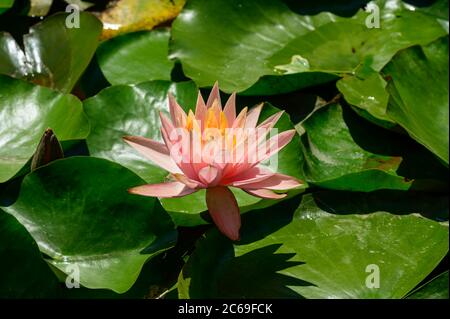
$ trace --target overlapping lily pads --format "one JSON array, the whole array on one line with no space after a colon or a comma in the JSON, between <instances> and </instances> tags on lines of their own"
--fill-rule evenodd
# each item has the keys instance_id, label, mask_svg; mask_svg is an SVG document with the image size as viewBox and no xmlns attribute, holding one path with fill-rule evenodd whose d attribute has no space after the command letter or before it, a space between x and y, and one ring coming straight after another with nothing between
<instances>
[{"instance_id":1,"label":"overlapping lily pads","mask_svg":"<svg viewBox=\"0 0 450 319\"><path fill-rule=\"evenodd\" d=\"M415 206L414 194L398 193L394 196L382 192L371 194L332 192L304 195L297 210L298 199L287 201L269 209L244 214L240 242L234 244L215 230L208 232L205 238L201 239L179 277L178 289L181 298L209 298L213 297L232 298L401 298L417 285L435 267L448 251L448 225L433 220L438 213L448 216L447 197L428 197L431 207Z\"/></svg>"},{"instance_id":2,"label":"overlapping lily pads","mask_svg":"<svg viewBox=\"0 0 450 319\"><path fill-rule=\"evenodd\" d=\"M410 136L429 149L448 164L449 158L449 76L448 72L449 66L448 58L449 54L448 45L448 37L442 37L441 39L423 47L416 46L398 53L390 63L383 69L383 73L392 78L387 87L390 97L389 103L386 114L407 130Z\"/></svg>"},{"instance_id":3,"label":"overlapping lily pads","mask_svg":"<svg viewBox=\"0 0 450 319\"><path fill-rule=\"evenodd\" d=\"M146 81L157 80L170 80L174 62L168 59L168 49L170 33L168 29L163 29L146 32L140 32L119 36L105 42L98 49L96 55L101 69L106 78L112 85L125 84L135 84Z\"/></svg>"},{"instance_id":4,"label":"overlapping lily pads","mask_svg":"<svg viewBox=\"0 0 450 319\"><path fill-rule=\"evenodd\" d=\"M41 251L50 257L49 263L68 274L79 271L79 282L84 286L90 288L106 288L122 293L129 289L135 281L144 263L152 256L170 247L175 243L177 235L170 217L165 212L156 199L130 195L127 189L144 181L127 169L119 165L103 159L88 157L73 157L53 162L27 175L23 181L18 200L11 206L3 208L9 213L15 216L36 241Z\"/></svg>"},{"instance_id":5,"label":"overlapping lily pads","mask_svg":"<svg viewBox=\"0 0 450 319\"><path fill-rule=\"evenodd\" d=\"M275 93L279 90L292 90L330 80L330 75L351 74L363 62L370 60L370 65L376 70L380 70L398 50L416 44L426 44L444 35L446 31L435 17L418 11L414 12L410 11L397 0L374 2L382 8L379 13L381 28L373 28L365 22L372 13L362 11L350 18L344 18L324 12L314 16L303 16L295 14L281 1L249 1L234 0L230 1L192 1L188 3L173 25L172 57L180 59L186 74L200 86L209 86L216 80L220 81L225 91L244 91L256 83L261 76L279 77L274 83L281 82L277 85L267 85L267 81L275 81L265 79L264 90L265 94ZM251 88L248 94L262 93L259 89ZM281 75L289 75L288 79L283 80Z\"/></svg>"},{"instance_id":6,"label":"overlapping lily pads","mask_svg":"<svg viewBox=\"0 0 450 319\"><path fill-rule=\"evenodd\" d=\"M70 92L89 63L98 45L98 40L102 27L101 23L92 15L88 13L79 13L79 20L74 20L74 18L64 13L58 13L31 27L29 34L25 35L23 40L24 52L9 33L0 33L0 73L10 75L17 78L23 78L35 83L56 89L66 93Z\"/></svg>"},{"instance_id":7,"label":"overlapping lily pads","mask_svg":"<svg viewBox=\"0 0 450 319\"><path fill-rule=\"evenodd\" d=\"M407 297L410 299L449 299L449 275L447 271L434 278L421 287L420 287Z\"/></svg>"},{"instance_id":8,"label":"overlapping lily pads","mask_svg":"<svg viewBox=\"0 0 450 319\"><path fill-rule=\"evenodd\" d=\"M0 247L0 298L55 298L60 287L57 279L49 267L43 259L35 242L22 225L13 217L0 210L0 241L2 244Z\"/></svg>"},{"instance_id":9,"label":"overlapping lily pads","mask_svg":"<svg viewBox=\"0 0 450 319\"><path fill-rule=\"evenodd\" d=\"M380 128L364 120L358 116L350 108L344 108L338 104L331 104L320 108L300 124L306 130L302 137L302 145L305 158L305 172L308 182L327 188L357 191L371 191L379 189L395 189L404 190L412 188L425 188L432 189L436 186L432 181L446 185L441 175L446 173L446 168L436 160L424 149L400 135ZM418 163L427 163L425 167Z\"/></svg>"},{"instance_id":10,"label":"overlapping lily pads","mask_svg":"<svg viewBox=\"0 0 450 319\"><path fill-rule=\"evenodd\" d=\"M1 124L0 129L0 183L5 182L11 178L26 164L33 154L44 131L50 126L60 141L86 138L89 132L89 126L80 101L74 96L59 93L44 87L36 86L21 80L17 80L0 74L0 120Z\"/></svg>"}]
</instances>

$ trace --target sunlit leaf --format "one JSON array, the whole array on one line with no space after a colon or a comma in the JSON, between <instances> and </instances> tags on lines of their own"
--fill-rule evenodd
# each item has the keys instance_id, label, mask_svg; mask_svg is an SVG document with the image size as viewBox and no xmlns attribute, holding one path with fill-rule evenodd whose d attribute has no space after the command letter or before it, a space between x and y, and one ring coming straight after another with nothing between
<instances>
[{"instance_id":1,"label":"sunlit leaf","mask_svg":"<svg viewBox=\"0 0 450 319\"><path fill-rule=\"evenodd\" d=\"M176 232L169 217L161 207L156 199L127 194L127 189L143 182L139 177L124 167L106 160L89 157L72 157L53 162L27 175L23 181L18 200L11 206L3 208L9 213L15 216L30 233L43 253L50 257L49 263L68 274L79 271L79 282L84 286L90 288L107 288L120 293L127 291L135 282L144 263L154 255L172 246L176 240Z\"/></svg>"},{"instance_id":2,"label":"sunlit leaf","mask_svg":"<svg viewBox=\"0 0 450 319\"><path fill-rule=\"evenodd\" d=\"M100 68L108 81L113 85L124 84L135 84L141 82L153 80L170 80L174 62L168 59L168 49L170 33L167 28L162 30L147 31L128 34L116 37L105 42L99 47L96 54Z\"/></svg>"},{"instance_id":3,"label":"sunlit leaf","mask_svg":"<svg viewBox=\"0 0 450 319\"><path fill-rule=\"evenodd\" d=\"M214 229L210 231L201 239L179 277L178 290L181 298L362 298L402 298L432 271L448 251L448 225L433 221L437 212L448 215L447 196L420 197L430 205L417 205L416 194L382 192L368 194L335 192L323 192L303 196L300 206L296 209L299 200L294 199L270 208L245 214L242 221L241 240L234 244Z\"/></svg>"},{"instance_id":4,"label":"sunlit leaf","mask_svg":"<svg viewBox=\"0 0 450 319\"><path fill-rule=\"evenodd\" d=\"M449 299L449 275L448 270L428 282L424 285L415 290L412 294L408 295L408 299Z\"/></svg>"},{"instance_id":5,"label":"sunlit leaf","mask_svg":"<svg viewBox=\"0 0 450 319\"><path fill-rule=\"evenodd\" d=\"M0 127L0 183L7 181L15 175L28 161L33 156L43 133L47 128L51 128L60 141L79 139L85 138L89 132L89 126L80 101L75 96L59 93L44 87L36 86L21 80L17 80L0 74L0 123L3 123Z\"/></svg>"},{"instance_id":6,"label":"sunlit leaf","mask_svg":"<svg viewBox=\"0 0 450 319\"><path fill-rule=\"evenodd\" d=\"M43 16L47 15L53 2L53 0L30 0L30 9L28 13L28 15L33 17L38 16Z\"/></svg>"},{"instance_id":7,"label":"sunlit leaf","mask_svg":"<svg viewBox=\"0 0 450 319\"><path fill-rule=\"evenodd\" d=\"M442 178L447 169L436 160L425 149L411 142L403 136L380 128L360 118L350 109L344 108L337 104L332 104L321 108L308 117L301 125L305 131L302 137L302 143L305 159L305 172L308 182L327 188L358 191L371 191L379 189L400 189L421 188L434 189L441 187L446 189L446 181Z\"/></svg>"},{"instance_id":8,"label":"sunlit leaf","mask_svg":"<svg viewBox=\"0 0 450 319\"><path fill-rule=\"evenodd\" d=\"M66 24L67 13L58 13L31 27L29 34L25 35L23 40L24 52L10 35L6 33L0 33L0 73L10 75L17 78L22 78L34 83L56 89L66 93L71 91L90 61L98 45L98 38L102 29L101 23L92 15L88 13L80 13L79 27L69 28Z\"/></svg>"},{"instance_id":9,"label":"sunlit leaf","mask_svg":"<svg viewBox=\"0 0 450 319\"><path fill-rule=\"evenodd\" d=\"M428 46L421 47L417 46L398 53L382 72L391 79L386 89L391 94L387 111L388 116L394 120L407 130L410 136L429 149L448 164L449 157L449 86L448 37L444 37Z\"/></svg>"},{"instance_id":10,"label":"sunlit leaf","mask_svg":"<svg viewBox=\"0 0 450 319\"><path fill-rule=\"evenodd\" d=\"M52 272L39 251L38 247L33 239L26 230L14 217L7 214L0 210L0 271L0 298L57 298L59 289L59 283L56 277Z\"/></svg>"},{"instance_id":11,"label":"sunlit leaf","mask_svg":"<svg viewBox=\"0 0 450 319\"><path fill-rule=\"evenodd\" d=\"M14 0L0 0L0 14L1 14L13 6L14 2Z\"/></svg>"},{"instance_id":12,"label":"sunlit leaf","mask_svg":"<svg viewBox=\"0 0 450 319\"><path fill-rule=\"evenodd\" d=\"M172 57L180 59L185 73L201 87L210 86L218 79L226 92L250 90L245 94L280 93L329 81L330 75L339 76L353 73L356 68L367 59L371 59L370 66L378 72L392 57L399 50L415 44L426 44L445 34L445 30L435 17L418 11L412 11L399 5L399 1L393 0L376 2L381 5L381 28L368 28L365 21L371 13L361 10L354 16L350 18L339 17L325 12L312 16L303 16L293 13L281 0L249 1L234 0L210 1L194 0L189 2L174 22L172 34ZM264 84L265 91L252 87L262 76L272 77L263 81L282 82L274 87Z\"/></svg>"}]
</instances>

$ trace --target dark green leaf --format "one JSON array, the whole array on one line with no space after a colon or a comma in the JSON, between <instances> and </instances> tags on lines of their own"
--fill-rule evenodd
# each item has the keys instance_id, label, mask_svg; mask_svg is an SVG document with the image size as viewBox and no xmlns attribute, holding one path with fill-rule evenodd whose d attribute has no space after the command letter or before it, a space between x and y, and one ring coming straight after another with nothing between
<instances>
[{"instance_id":1,"label":"dark green leaf","mask_svg":"<svg viewBox=\"0 0 450 319\"><path fill-rule=\"evenodd\" d=\"M120 293L127 291L134 283L143 265L149 258L173 245L176 240L176 233L172 221L154 198L130 195L126 192L130 187L144 183L144 181L124 167L106 160L88 157L72 157L53 162L27 175L23 181L18 200L11 206L3 208L9 213L15 216L30 233L38 244L41 251L50 257L49 263L65 273L71 273L76 266L79 270L80 283L87 288L107 288Z\"/></svg>"},{"instance_id":2,"label":"dark green leaf","mask_svg":"<svg viewBox=\"0 0 450 319\"><path fill-rule=\"evenodd\" d=\"M93 56L98 44L98 38L102 29L101 23L92 15L88 13L80 13L79 27L68 27L66 20L71 21L71 17L64 13L58 13L31 27L29 34L25 35L23 40L24 52L9 34L0 32L0 73L10 75L17 78L24 78L34 83L50 87L66 93L70 92Z\"/></svg>"},{"instance_id":3,"label":"dark green leaf","mask_svg":"<svg viewBox=\"0 0 450 319\"><path fill-rule=\"evenodd\" d=\"M414 291L406 298L411 299L449 299L449 273L450 272L446 271L425 284Z\"/></svg>"},{"instance_id":4,"label":"dark green leaf","mask_svg":"<svg viewBox=\"0 0 450 319\"><path fill-rule=\"evenodd\" d=\"M91 123L91 132L86 141L91 155L112 160L129 168L149 183L157 183L163 181L168 172L153 164L136 152L128 144L123 141L123 136L128 135L142 136L161 141L160 130L161 126L159 112L163 111L168 113L168 93L171 92L182 106L188 108L194 107L197 95L197 88L193 82L174 83L162 81L145 82L135 86L114 86L101 91L98 95L84 101L84 106Z\"/></svg>"},{"instance_id":5,"label":"dark green leaf","mask_svg":"<svg viewBox=\"0 0 450 319\"><path fill-rule=\"evenodd\" d=\"M305 160L305 172L308 182L327 188L358 191L372 191L378 189L402 189L419 188L436 189L436 184L430 181L440 181L441 187L445 191L446 183L442 177L446 170L444 166L430 156L427 151L400 135L380 128L363 120L350 109L344 108L337 104L332 104L321 108L300 124L306 132L302 137ZM425 179L429 183L422 183ZM423 165L424 161L428 165Z\"/></svg>"},{"instance_id":6,"label":"dark green leaf","mask_svg":"<svg viewBox=\"0 0 450 319\"><path fill-rule=\"evenodd\" d=\"M448 164L449 158L449 86L448 37L444 37L426 46L422 47L416 46L398 53L390 63L383 69L383 73L392 79L386 88L390 94L390 98L387 112L388 116L394 120L407 130L410 136L429 149Z\"/></svg>"},{"instance_id":7,"label":"dark green leaf","mask_svg":"<svg viewBox=\"0 0 450 319\"><path fill-rule=\"evenodd\" d=\"M0 0L0 14L1 14L13 6L14 2L14 0Z\"/></svg>"},{"instance_id":8,"label":"dark green leaf","mask_svg":"<svg viewBox=\"0 0 450 319\"><path fill-rule=\"evenodd\" d=\"M89 131L89 126L80 101L75 96L61 94L47 88L34 85L2 75L0 75L0 123L3 123L0 127L0 183L7 181L15 175L29 160L33 156L43 132L50 126L60 141L86 138Z\"/></svg>"},{"instance_id":9,"label":"dark green leaf","mask_svg":"<svg viewBox=\"0 0 450 319\"><path fill-rule=\"evenodd\" d=\"M214 229L208 232L205 238L201 239L179 277L178 290L181 298L302 298L401 298L431 272L448 251L448 226L418 215L433 215L432 210L445 211L448 217L447 197L424 197L431 204L428 208L416 206L415 195L399 192L394 195L384 192L365 194L361 193L325 192L306 195L301 199L301 204L296 211L297 198L279 204L269 209L251 212L244 215L240 242L233 243ZM379 288L371 287L372 276L376 267L379 271Z\"/></svg>"},{"instance_id":10,"label":"dark green leaf","mask_svg":"<svg viewBox=\"0 0 450 319\"><path fill-rule=\"evenodd\" d=\"M107 80L113 85L122 84L135 84L141 82L153 80L170 80L171 76L171 71L175 63L168 59L168 46L170 34L168 29L149 31L123 35L104 42L97 51L96 55L101 69Z\"/></svg>"},{"instance_id":11,"label":"dark green leaf","mask_svg":"<svg viewBox=\"0 0 450 319\"><path fill-rule=\"evenodd\" d=\"M371 67L378 71L388 62L397 51L415 44L426 44L444 35L446 31L436 18L421 12L408 10L397 1L391 1L381 8L381 28L369 28L366 24L366 19L370 18L370 13L361 10L352 18L339 17L329 13L322 13L312 16L301 16L294 13L280 0L249 1L235 0L209 1L195 0L189 2L173 24L172 57L179 59L187 76L191 78L200 86L211 86L217 79L226 92L236 91L240 92L250 88L263 76L269 76L263 80L264 94L279 93L329 81L332 77L324 73L333 75L352 74L357 67L367 59L371 59ZM262 90L257 85L244 93L249 94L261 94ZM289 75L289 79L282 80L281 75ZM272 86L266 82L271 82L280 84ZM377 4L382 5L384 1L378 1Z\"/></svg>"},{"instance_id":12,"label":"dark green leaf","mask_svg":"<svg viewBox=\"0 0 450 319\"><path fill-rule=\"evenodd\" d=\"M0 210L0 240L1 244L0 249L0 298L55 298L59 289L59 283L56 277L52 272L47 264L43 259L35 242L25 229L14 217L7 214Z\"/></svg>"}]
</instances>

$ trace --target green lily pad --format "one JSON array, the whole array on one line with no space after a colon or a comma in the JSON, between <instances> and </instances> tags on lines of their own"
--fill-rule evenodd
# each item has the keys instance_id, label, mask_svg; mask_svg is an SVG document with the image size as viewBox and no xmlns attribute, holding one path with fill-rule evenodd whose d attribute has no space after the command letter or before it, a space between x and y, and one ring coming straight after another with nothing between
<instances>
[{"instance_id":1,"label":"green lily pad","mask_svg":"<svg viewBox=\"0 0 450 319\"><path fill-rule=\"evenodd\" d=\"M390 94L390 98L387 110L387 115L401 125L409 134L413 138L422 144L448 164L449 160L448 154L449 146L449 76L448 71L449 65L448 35L426 46L416 46L398 53L388 65L383 69L383 73L391 79L388 84L387 89Z\"/></svg>"},{"instance_id":2,"label":"green lily pad","mask_svg":"<svg viewBox=\"0 0 450 319\"><path fill-rule=\"evenodd\" d=\"M180 298L376 298L402 298L432 271L448 251L448 225L423 217L445 210L448 218L448 198L424 197L433 207L417 206L416 195L397 191L395 196L380 192L370 193L324 192L304 195L297 209L299 198L283 202L274 207L245 214L243 218L240 242L233 243L213 228L198 243L179 277L178 288Z\"/></svg>"},{"instance_id":3,"label":"green lily pad","mask_svg":"<svg viewBox=\"0 0 450 319\"><path fill-rule=\"evenodd\" d=\"M31 157L35 151L41 137L45 130L50 127L60 141L82 139L89 134L89 126L80 101L72 95L61 94L47 88L30 84L21 80L17 80L0 74L0 123L1 121L0 134L2 138L0 144L0 183L5 182L18 173Z\"/></svg>"},{"instance_id":4,"label":"green lily pad","mask_svg":"<svg viewBox=\"0 0 450 319\"><path fill-rule=\"evenodd\" d=\"M13 6L14 2L14 0L0 0L0 14L1 14L6 11Z\"/></svg>"},{"instance_id":5,"label":"green lily pad","mask_svg":"<svg viewBox=\"0 0 450 319\"><path fill-rule=\"evenodd\" d=\"M445 167L424 149L400 135L380 128L360 118L351 109L342 107L338 104L332 104L320 108L300 124L306 132L302 136L302 146L305 158L304 171L308 182L322 187L342 190L363 191L371 191L379 189L395 189L404 190L412 188L435 188L435 184L429 181L440 181L441 187L445 188L446 183L442 178L446 173ZM425 168L423 162L427 163Z\"/></svg>"},{"instance_id":6,"label":"green lily pad","mask_svg":"<svg viewBox=\"0 0 450 319\"><path fill-rule=\"evenodd\" d=\"M28 231L37 243L41 251L51 258L47 261L66 274L72 273L75 269L79 269L79 283L89 288L107 288L119 293L127 291L136 280L143 265L148 259L173 245L177 237L172 221L155 199L128 194L127 189L133 186L145 183L142 179L124 167L103 159L88 157L72 157L53 162L36 170L24 178L19 197L15 203L3 209L15 216Z\"/></svg>"},{"instance_id":7,"label":"green lily pad","mask_svg":"<svg viewBox=\"0 0 450 319\"><path fill-rule=\"evenodd\" d=\"M84 101L84 107L91 124L91 132L87 139L87 145L92 156L104 158L121 164L136 173L148 183L161 183L168 173L137 153L128 144L123 141L123 136L128 135L142 136L161 141L160 130L161 126L159 112L162 111L168 114L168 92L172 93L183 107L191 108L195 106L197 95L197 88L193 82L174 83L163 81L152 81L133 86L127 86L123 85L110 87L103 90L97 95Z\"/></svg>"},{"instance_id":8,"label":"green lily pad","mask_svg":"<svg viewBox=\"0 0 450 319\"><path fill-rule=\"evenodd\" d=\"M174 66L174 62L168 59L168 50L170 33L168 29L148 31L122 35L109 40L101 44L96 54L100 67L107 80L113 85L126 84L134 84L146 81L157 80L170 80L171 76L171 72Z\"/></svg>"},{"instance_id":9,"label":"green lily pad","mask_svg":"<svg viewBox=\"0 0 450 319\"><path fill-rule=\"evenodd\" d=\"M407 298L410 299L449 299L449 273L450 272L446 271L431 280L411 293Z\"/></svg>"},{"instance_id":10,"label":"green lily pad","mask_svg":"<svg viewBox=\"0 0 450 319\"><path fill-rule=\"evenodd\" d=\"M356 69L355 74L346 74L342 79L337 82L337 86L348 102L368 112L374 119L367 118L373 122L385 127L392 127L395 121L388 116L387 109L389 94L386 89L387 82L378 72L379 68L375 67L376 71L370 66L373 62L373 57L369 55L365 61ZM416 17L425 16L434 17L448 35L448 1L439 0L435 2L432 7L416 8L416 11L421 13ZM409 32L407 37L410 41L408 46L397 46L405 48L414 44L420 44L424 45L428 43L427 39L432 39L432 32L426 36L422 30L418 31L416 38ZM392 45L391 40L385 40L388 46ZM432 29L426 28L428 33ZM388 81L391 78L387 76ZM377 56L377 53L372 56ZM413 90L411 92L418 92Z\"/></svg>"},{"instance_id":11,"label":"green lily pad","mask_svg":"<svg viewBox=\"0 0 450 319\"><path fill-rule=\"evenodd\" d=\"M264 81L265 93L285 93L287 88L293 90L313 84L323 83L330 80L329 74L339 76L352 73L367 58L372 58L372 67L379 71L392 57L397 51L415 44L426 44L446 34L445 30L435 17L421 12L407 10L396 1L387 3L385 8L381 6L381 28L370 28L366 26L366 19L370 18L370 13L360 10L354 17L344 18L325 12L312 16L303 16L293 13L281 0L256 1L226 0L210 2L211 1L189 1L174 23L172 33L171 57L180 59L184 72L200 86L211 86L217 79L225 92L240 92L251 88L245 94L260 93L260 89L252 86L263 76L270 77ZM267 80L273 82L281 82L281 85L267 85ZM284 74L291 78L283 80ZM392 10L395 3L398 9ZM374 2L381 5L384 1Z\"/></svg>"},{"instance_id":12,"label":"green lily pad","mask_svg":"<svg viewBox=\"0 0 450 319\"><path fill-rule=\"evenodd\" d=\"M24 78L31 82L59 90L65 93L70 92L89 63L97 47L99 38L102 28L100 21L91 14L82 12L79 17L79 26L74 25L71 17L64 13L58 13L31 27L29 34L25 35L23 39L24 52L10 35L6 33L0 33L0 73L9 75L18 78Z\"/></svg>"},{"instance_id":13,"label":"green lily pad","mask_svg":"<svg viewBox=\"0 0 450 319\"><path fill-rule=\"evenodd\" d=\"M346 101L350 104L368 112L372 116L376 119L386 122L388 127L392 127L395 126L395 122L386 114L389 95L386 90L387 83L379 73L369 67L362 71L357 70L355 75L346 75L336 83L336 86L343 95Z\"/></svg>"},{"instance_id":14,"label":"green lily pad","mask_svg":"<svg viewBox=\"0 0 450 319\"><path fill-rule=\"evenodd\" d=\"M0 241L2 244L0 247L0 257L1 261L0 266L0 298L55 298L60 288L58 280L42 257L37 245L33 239L26 230L14 217L7 214L0 210Z\"/></svg>"}]
</instances>

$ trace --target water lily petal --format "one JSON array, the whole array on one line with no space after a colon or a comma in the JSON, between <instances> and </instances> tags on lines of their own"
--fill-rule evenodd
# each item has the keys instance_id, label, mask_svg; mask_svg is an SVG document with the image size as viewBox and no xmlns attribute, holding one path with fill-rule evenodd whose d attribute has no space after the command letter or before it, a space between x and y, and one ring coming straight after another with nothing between
<instances>
[{"instance_id":1,"label":"water lily petal","mask_svg":"<svg viewBox=\"0 0 450 319\"><path fill-rule=\"evenodd\" d=\"M273 155L278 152L290 142L295 135L297 130L293 129L291 130L285 131L273 137L267 141L267 150L265 154L259 158L259 162L263 161L269 158Z\"/></svg>"},{"instance_id":2,"label":"water lily petal","mask_svg":"<svg viewBox=\"0 0 450 319\"><path fill-rule=\"evenodd\" d=\"M204 184L197 181L189 178L186 176L182 174L172 174L173 178L174 178L178 181L186 185L187 187L195 189L204 187L205 186Z\"/></svg>"},{"instance_id":3,"label":"water lily petal","mask_svg":"<svg viewBox=\"0 0 450 319\"><path fill-rule=\"evenodd\" d=\"M170 93L169 94L169 108L173 124L177 127L185 127L187 122L187 116L183 109L181 107L176 101L175 97Z\"/></svg>"},{"instance_id":4,"label":"water lily petal","mask_svg":"<svg viewBox=\"0 0 450 319\"><path fill-rule=\"evenodd\" d=\"M203 167L198 173L199 178L204 184L213 186L217 182L220 177L220 172L216 167L208 165L208 166Z\"/></svg>"},{"instance_id":5,"label":"water lily petal","mask_svg":"<svg viewBox=\"0 0 450 319\"><path fill-rule=\"evenodd\" d=\"M155 164L171 173L181 173L179 168L170 156L170 152L165 144L142 137L136 136L124 136L123 138L126 142L140 153L149 159Z\"/></svg>"},{"instance_id":6,"label":"water lily petal","mask_svg":"<svg viewBox=\"0 0 450 319\"><path fill-rule=\"evenodd\" d=\"M254 196L267 199L279 199L283 198L287 196L286 194L278 194L268 189L247 189L243 188L244 191Z\"/></svg>"},{"instance_id":7,"label":"water lily petal","mask_svg":"<svg viewBox=\"0 0 450 319\"><path fill-rule=\"evenodd\" d=\"M246 128L255 128L257 124L264 102L252 108L248 113L245 125Z\"/></svg>"},{"instance_id":8,"label":"water lily petal","mask_svg":"<svg viewBox=\"0 0 450 319\"><path fill-rule=\"evenodd\" d=\"M293 177L282 174L277 173L273 174L267 178L258 181L245 184L242 184L243 188L248 189L260 189L283 190L287 190L301 186L302 182Z\"/></svg>"},{"instance_id":9,"label":"water lily petal","mask_svg":"<svg viewBox=\"0 0 450 319\"><path fill-rule=\"evenodd\" d=\"M162 126L162 127L166 132L168 137L170 134L175 128L171 120L162 112L160 112L160 118Z\"/></svg>"},{"instance_id":10,"label":"water lily petal","mask_svg":"<svg viewBox=\"0 0 450 319\"><path fill-rule=\"evenodd\" d=\"M262 127L271 129L278 121L281 117L283 115L284 111L281 111L274 114L257 126L257 128L262 128Z\"/></svg>"},{"instance_id":11,"label":"water lily petal","mask_svg":"<svg viewBox=\"0 0 450 319\"><path fill-rule=\"evenodd\" d=\"M231 177L228 179L231 186L240 187L244 185L258 182L269 178L274 175L274 173L264 168L255 166L245 170L239 174ZM225 182L227 181L222 181Z\"/></svg>"},{"instance_id":12,"label":"water lily petal","mask_svg":"<svg viewBox=\"0 0 450 319\"><path fill-rule=\"evenodd\" d=\"M200 92L199 90L197 101L195 112L195 116L198 121L200 121L200 125L202 130L203 130L205 119L206 121L206 116L207 108Z\"/></svg>"},{"instance_id":13,"label":"water lily petal","mask_svg":"<svg viewBox=\"0 0 450 319\"><path fill-rule=\"evenodd\" d=\"M233 241L239 240L240 238L239 232L241 225L241 219L238 204L232 192L226 187L215 187L206 189L206 201L209 212L215 224L222 233Z\"/></svg>"},{"instance_id":14,"label":"water lily petal","mask_svg":"<svg viewBox=\"0 0 450 319\"><path fill-rule=\"evenodd\" d=\"M207 106L207 108L213 107L212 106L215 100L219 101L218 102L218 106L222 107L221 106L220 92L219 91L218 82L216 81L214 85L208 98L206 106Z\"/></svg>"},{"instance_id":15,"label":"water lily petal","mask_svg":"<svg viewBox=\"0 0 450 319\"><path fill-rule=\"evenodd\" d=\"M245 126L247 114L248 109L246 106L245 109L244 107L236 118L231 126L231 127L235 129L238 128L242 128Z\"/></svg>"},{"instance_id":16,"label":"water lily petal","mask_svg":"<svg viewBox=\"0 0 450 319\"><path fill-rule=\"evenodd\" d=\"M224 108L224 113L228 123L230 125L233 123L236 117L236 93L232 93L227 102Z\"/></svg>"},{"instance_id":17,"label":"water lily petal","mask_svg":"<svg viewBox=\"0 0 450 319\"><path fill-rule=\"evenodd\" d=\"M134 187L127 191L132 194L136 194L146 196L165 198L178 197L184 196L192 193L198 190L187 187L185 184L178 182L166 182L168 183L152 184L148 184L140 186Z\"/></svg>"}]
</instances>

